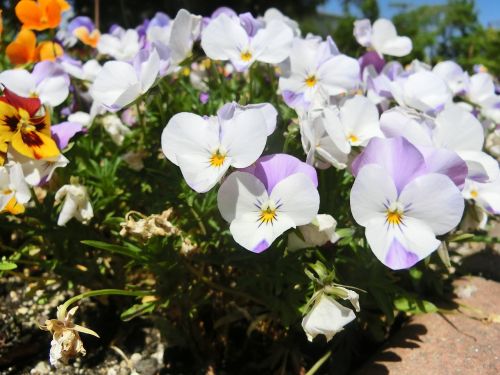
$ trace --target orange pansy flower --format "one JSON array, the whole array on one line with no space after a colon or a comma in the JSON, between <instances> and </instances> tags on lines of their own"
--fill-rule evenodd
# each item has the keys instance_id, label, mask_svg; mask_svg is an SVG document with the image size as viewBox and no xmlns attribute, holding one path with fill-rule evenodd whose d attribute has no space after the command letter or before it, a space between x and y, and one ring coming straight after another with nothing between
<instances>
[{"instance_id":1,"label":"orange pansy flower","mask_svg":"<svg viewBox=\"0 0 500 375\"><path fill-rule=\"evenodd\" d=\"M8 57L12 64L16 65L34 62L37 60L36 47L36 36L34 32L30 30L22 29L18 34L14 40L6 47L6 54Z\"/></svg>"},{"instance_id":2,"label":"orange pansy flower","mask_svg":"<svg viewBox=\"0 0 500 375\"><path fill-rule=\"evenodd\" d=\"M15 8L15 12L18 18L23 24L23 28L39 31L58 27L61 21L61 13L71 8L65 0L20 0Z\"/></svg>"},{"instance_id":3,"label":"orange pansy flower","mask_svg":"<svg viewBox=\"0 0 500 375\"><path fill-rule=\"evenodd\" d=\"M99 30L95 29L90 33L89 32L89 31L86 27L82 26L77 28L72 33L83 43L91 47L96 48L99 41L101 35Z\"/></svg>"},{"instance_id":4,"label":"orange pansy flower","mask_svg":"<svg viewBox=\"0 0 500 375\"><path fill-rule=\"evenodd\" d=\"M64 51L61 45L57 43L50 41L42 41L38 46L36 51L38 57L41 62L47 60L54 61L58 57L63 55Z\"/></svg>"}]
</instances>

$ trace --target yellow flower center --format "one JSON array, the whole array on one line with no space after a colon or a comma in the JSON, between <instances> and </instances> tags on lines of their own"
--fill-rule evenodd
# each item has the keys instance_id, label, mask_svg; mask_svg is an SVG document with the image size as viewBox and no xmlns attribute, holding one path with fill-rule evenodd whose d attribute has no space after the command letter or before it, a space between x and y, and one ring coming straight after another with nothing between
<instances>
[{"instance_id":1,"label":"yellow flower center","mask_svg":"<svg viewBox=\"0 0 500 375\"><path fill-rule=\"evenodd\" d=\"M221 152L219 151L221 150L216 150L218 151L213 152L210 158L210 165L214 167L221 167L223 164L226 158L226 154Z\"/></svg>"},{"instance_id":2,"label":"yellow flower center","mask_svg":"<svg viewBox=\"0 0 500 375\"><path fill-rule=\"evenodd\" d=\"M473 199L476 199L478 196L478 192L475 190L471 190L470 195Z\"/></svg>"},{"instance_id":3,"label":"yellow flower center","mask_svg":"<svg viewBox=\"0 0 500 375\"><path fill-rule=\"evenodd\" d=\"M260 222L265 224L274 222L276 220L277 212L276 214L276 209L270 208L272 207L268 207L264 209L261 209L259 220Z\"/></svg>"},{"instance_id":4,"label":"yellow flower center","mask_svg":"<svg viewBox=\"0 0 500 375\"><path fill-rule=\"evenodd\" d=\"M347 138L347 139L351 144L355 143L359 141L359 139L356 135L352 134L350 134Z\"/></svg>"},{"instance_id":5,"label":"yellow flower center","mask_svg":"<svg viewBox=\"0 0 500 375\"><path fill-rule=\"evenodd\" d=\"M402 224L403 220L403 213L404 213L403 209L399 203L398 202L394 202L387 208L386 215L386 222L390 224L391 225L398 225Z\"/></svg>"},{"instance_id":6,"label":"yellow flower center","mask_svg":"<svg viewBox=\"0 0 500 375\"><path fill-rule=\"evenodd\" d=\"M252 56L252 54L248 51L244 51L242 52L241 52L240 56L242 61L247 62L251 60Z\"/></svg>"},{"instance_id":7,"label":"yellow flower center","mask_svg":"<svg viewBox=\"0 0 500 375\"><path fill-rule=\"evenodd\" d=\"M309 87L314 87L316 85L317 81L315 75L309 75L305 80L305 84Z\"/></svg>"}]
</instances>

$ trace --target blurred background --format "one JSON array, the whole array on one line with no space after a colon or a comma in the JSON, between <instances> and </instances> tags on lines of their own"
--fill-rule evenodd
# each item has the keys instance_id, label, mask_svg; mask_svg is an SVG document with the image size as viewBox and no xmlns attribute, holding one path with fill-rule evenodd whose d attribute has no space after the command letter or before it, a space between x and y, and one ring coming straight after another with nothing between
<instances>
[{"instance_id":1,"label":"blurred background","mask_svg":"<svg viewBox=\"0 0 500 375\"><path fill-rule=\"evenodd\" d=\"M357 56L363 51L352 36L353 28L353 20L361 18L368 18L374 20L380 17L392 19L401 35L409 36L413 40L414 46L412 54L404 58L402 62L407 63L416 58L429 63L435 63L442 60L453 59L470 71L477 65L483 65L495 76L500 76L500 61L498 53L500 49L500 0L419 0L413 1L393 0L212 0L100 0L99 13L101 30L106 31L112 23L118 23L126 27L134 27L160 10L174 17L179 8L185 8L193 13L207 16L220 6L228 6L239 12L249 11L256 15L263 14L267 8L276 7L287 15L299 21L304 34L310 32L324 36L331 35L342 51L349 55ZM94 0L71 0L76 13L91 16L95 17Z\"/></svg>"}]
</instances>

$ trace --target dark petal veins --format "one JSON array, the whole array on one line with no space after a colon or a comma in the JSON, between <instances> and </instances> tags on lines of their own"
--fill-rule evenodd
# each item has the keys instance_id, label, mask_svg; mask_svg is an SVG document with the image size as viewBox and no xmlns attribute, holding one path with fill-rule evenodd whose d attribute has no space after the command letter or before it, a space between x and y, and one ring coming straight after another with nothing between
<instances>
[{"instance_id":1,"label":"dark petal veins","mask_svg":"<svg viewBox=\"0 0 500 375\"><path fill-rule=\"evenodd\" d=\"M4 125L8 126L11 132L13 132L17 131L18 126L19 122L19 118L15 116L5 116L3 119L3 121Z\"/></svg>"},{"instance_id":2,"label":"dark petal veins","mask_svg":"<svg viewBox=\"0 0 500 375\"><path fill-rule=\"evenodd\" d=\"M36 146L40 147L39 146L43 145L43 142L39 135L35 132L31 131L27 132L21 132L21 136L24 143L29 146L31 147Z\"/></svg>"}]
</instances>

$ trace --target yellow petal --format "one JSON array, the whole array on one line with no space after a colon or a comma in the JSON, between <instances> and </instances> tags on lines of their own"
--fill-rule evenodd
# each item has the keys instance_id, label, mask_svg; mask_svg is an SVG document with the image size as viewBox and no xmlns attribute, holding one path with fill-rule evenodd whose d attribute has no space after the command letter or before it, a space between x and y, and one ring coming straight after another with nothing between
<instances>
[{"instance_id":1,"label":"yellow petal","mask_svg":"<svg viewBox=\"0 0 500 375\"><path fill-rule=\"evenodd\" d=\"M54 140L48 136L40 132L34 131L18 131L12 138L12 147L21 154L33 159L41 159L58 156L60 152Z\"/></svg>"},{"instance_id":2,"label":"yellow petal","mask_svg":"<svg viewBox=\"0 0 500 375\"><path fill-rule=\"evenodd\" d=\"M19 204L15 198L16 197L12 197L9 201L5 207L2 212L8 212L14 215L16 215L21 214L25 212L25 207L21 204Z\"/></svg>"}]
</instances>

